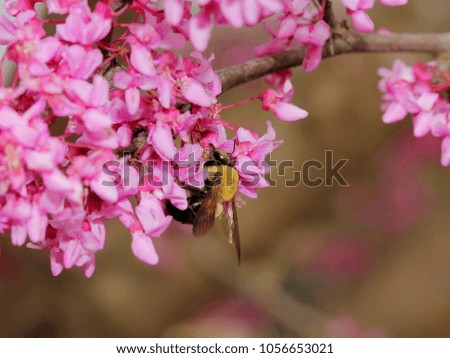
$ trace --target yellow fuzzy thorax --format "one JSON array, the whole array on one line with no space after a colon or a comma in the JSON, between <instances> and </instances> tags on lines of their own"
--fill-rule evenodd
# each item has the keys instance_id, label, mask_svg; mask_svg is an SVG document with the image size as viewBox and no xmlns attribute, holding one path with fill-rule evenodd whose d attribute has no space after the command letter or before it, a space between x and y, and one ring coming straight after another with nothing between
<instances>
[{"instance_id":1,"label":"yellow fuzzy thorax","mask_svg":"<svg viewBox=\"0 0 450 358\"><path fill-rule=\"evenodd\" d=\"M220 184L218 184L218 193L222 201L229 201L233 199L237 191L238 186L238 182L239 176L237 171L233 168L229 166L225 165L215 165L208 167L209 176L210 180L214 180L218 172L220 175Z\"/></svg>"}]
</instances>

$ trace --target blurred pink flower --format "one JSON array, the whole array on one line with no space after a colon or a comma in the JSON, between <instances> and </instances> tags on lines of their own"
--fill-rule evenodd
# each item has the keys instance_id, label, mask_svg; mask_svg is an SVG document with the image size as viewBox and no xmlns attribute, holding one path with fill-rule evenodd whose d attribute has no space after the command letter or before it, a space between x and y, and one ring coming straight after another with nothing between
<instances>
[{"instance_id":1,"label":"blurred pink flower","mask_svg":"<svg viewBox=\"0 0 450 358\"><path fill-rule=\"evenodd\" d=\"M161 201L156 198L153 194L143 192L141 195L141 199L136 209L136 214L146 234L154 237L158 237L166 230L172 219L172 216L166 216Z\"/></svg>"},{"instance_id":2,"label":"blurred pink flower","mask_svg":"<svg viewBox=\"0 0 450 358\"><path fill-rule=\"evenodd\" d=\"M215 301L197 310L189 321L189 331L187 334L199 337L254 337L269 336L274 328L272 323L267 315L261 307L255 302L251 300L230 297L226 297Z\"/></svg>"},{"instance_id":3,"label":"blurred pink flower","mask_svg":"<svg viewBox=\"0 0 450 358\"><path fill-rule=\"evenodd\" d=\"M172 25L179 25L182 19L184 11L184 7L183 2L182 0L166 0L164 4L164 12L166 20Z\"/></svg>"},{"instance_id":4,"label":"blurred pink flower","mask_svg":"<svg viewBox=\"0 0 450 358\"><path fill-rule=\"evenodd\" d=\"M35 41L40 39L46 34L42 26L42 21L37 17L36 11L31 10L19 12L15 19L11 20L4 16L0 16L0 45L15 46L10 50L17 50L17 46L14 45L18 42L23 43L21 42ZM33 49L34 44L31 42L27 45Z\"/></svg>"},{"instance_id":5,"label":"blurred pink flower","mask_svg":"<svg viewBox=\"0 0 450 358\"><path fill-rule=\"evenodd\" d=\"M325 325L325 330L328 337L333 338L381 338L386 337L386 333L382 329L378 328L371 328L367 329L362 326L355 317L349 314L343 314L330 318Z\"/></svg>"},{"instance_id":6,"label":"blurred pink flower","mask_svg":"<svg viewBox=\"0 0 450 358\"><path fill-rule=\"evenodd\" d=\"M40 0L5 0L4 2L7 13L12 16L15 16L28 10L34 10L34 7L35 3L40 2Z\"/></svg>"},{"instance_id":7,"label":"blurred pink flower","mask_svg":"<svg viewBox=\"0 0 450 358\"><path fill-rule=\"evenodd\" d=\"M48 8L48 12L51 13L62 14L66 14L70 11L69 10L72 5L80 4L85 2L85 0L46 0L46 3Z\"/></svg>"},{"instance_id":8,"label":"blurred pink flower","mask_svg":"<svg viewBox=\"0 0 450 358\"><path fill-rule=\"evenodd\" d=\"M334 237L325 237L314 240L315 249L311 251L301 245L300 250L301 252L305 251L310 253L303 264L307 269L323 275L328 279L338 279L346 281L351 281L360 278L370 270L375 260L376 253L372 243L366 237L354 237L341 235ZM311 244L307 242L305 245Z\"/></svg>"},{"instance_id":9,"label":"blurred pink flower","mask_svg":"<svg viewBox=\"0 0 450 358\"><path fill-rule=\"evenodd\" d=\"M423 174L433 163L433 159L439 151L438 141L430 136L421 139L417 139L404 133L392 142L396 143L386 148L384 152L380 153L376 172L380 174L370 183L358 185L354 185L341 201L342 208L340 212L344 215L348 215L351 221L357 221L387 235L400 235L421 224L433 210L436 201L435 194L423 180Z\"/></svg>"},{"instance_id":10,"label":"blurred pink flower","mask_svg":"<svg viewBox=\"0 0 450 358\"><path fill-rule=\"evenodd\" d=\"M390 6L400 6L404 5L408 3L408 0L380 0L380 1L383 5Z\"/></svg>"}]
</instances>

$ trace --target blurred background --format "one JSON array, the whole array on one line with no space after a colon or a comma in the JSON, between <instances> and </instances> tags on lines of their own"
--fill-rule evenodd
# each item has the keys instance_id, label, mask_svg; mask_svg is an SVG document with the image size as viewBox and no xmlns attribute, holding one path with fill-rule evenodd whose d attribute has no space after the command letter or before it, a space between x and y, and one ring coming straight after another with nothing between
<instances>
[{"instance_id":1,"label":"blurred background","mask_svg":"<svg viewBox=\"0 0 450 358\"><path fill-rule=\"evenodd\" d=\"M440 141L430 137L414 139L410 120L388 125L382 124L376 69L381 66L391 67L395 58L400 58L409 64L432 59L432 55L368 55L356 54L326 59L315 72L306 75L300 68L294 71L295 103L311 113L307 119L294 123L277 121L272 114L261 110L259 102L224 111L222 116L228 121L262 133L266 131L265 120L271 120L284 145L274 152L273 160L294 160L295 166L286 171L287 179L309 159L324 160L326 150L333 150L335 160L349 159L341 172L350 185L310 188L302 185L286 188L274 167L271 174L278 186L260 190L256 200L251 199L238 211L242 245L242 265L238 267L233 247L228 244L219 227L206 237L194 240L190 227L174 224L165 236L154 240L161 262L155 267L144 265L131 253L129 233L116 220L108 223L106 249L98 255L96 272L90 280L79 270L64 271L58 278L51 275L47 253L12 246L9 237L1 237L0 276L0 337L387 337L450 337L450 185L450 169L439 166ZM369 13L377 26L400 32L449 32L449 0L416 0L401 8L376 7ZM253 58L251 47L268 38L261 28L241 31L216 30L211 49L216 55L215 68L222 68ZM261 81L231 90L221 97L222 103L229 104L261 92L265 87Z\"/></svg>"}]
</instances>

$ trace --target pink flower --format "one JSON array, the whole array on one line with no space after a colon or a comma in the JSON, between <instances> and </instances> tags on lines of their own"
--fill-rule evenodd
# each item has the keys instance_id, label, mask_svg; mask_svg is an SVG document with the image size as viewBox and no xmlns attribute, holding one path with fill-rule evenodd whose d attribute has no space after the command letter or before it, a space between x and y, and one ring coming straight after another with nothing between
<instances>
[{"instance_id":1,"label":"pink flower","mask_svg":"<svg viewBox=\"0 0 450 358\"><path fill-rule=\"evenodd\" d=\"M82 46L78 45L74 45L70 46L65 46L62 51L62 60L59 65L58 69L58 73L62 78L69 77L87 80L93 75L95 71L100 65L102 63L103 57L99 49L95 49L89 50Z\"/></svg>"},{"instance_id":2,"label":"pink flower","mask_svg":"<svg viewBox=\"0 0 450 358\"><path fill-rule=\"evenodd\" d=\"M203 172L201 169L201 165L196 164L203 164L202 160L204 161L203 153L203 149L200 144L197 143L193 144L187 143L179 150L175 158L175 162L177 166L176 175L182 183L193 186L202 187L204 186L204 179ZM173 205L179 208L174 202Z\"/></svg>"},{"instance_id":3,"label":"pink flower","mask_svg":"<svg viewBox=\"0 0 450 358\"><path fill-rule=\"evenodd\" d=\"M148 78L137 73L130 70L126 72L119 72L114 75L114 84L116 87L125 91L125 101L129 114L134 115L138 112L139 107L140 103L140 94L139 89L146 90L151 90L157 88L157 80Z\"/></svg>"},{"instance_id":4,"label":"pink flower","mask_svg":"<svg viewBox=\"0 0 450 358\"><path fill-rule=\"evenodd\" d=\"M177 97L184 102L188 102L201 107L208 107L217 102L216 98L221 90L220 81L216 73L212 72L211 62L212 58L206 60L196 52L192 54L193 60L187 59L183 62L179 61L170 53L164 53L158 66L156 71L164 73L162 76L154 77L154 70L142 74L146 77L153 83L153 88L156 88L159 101L163 108L168 108L177 101ZM145 89L151 89L150 81Z\"/></svg>"},{"instance_id":5,"label":"pink flower","mask_svg":"<svg viewBox=\"0 0 450 358\"><path fill-rule=\"evenodd\" d=\"M209 107L213 102L213 101L202 85L196 80L192 78L185 78L181 86L181 90L184 97L187 101L198 105L202 107Z\"/></svg>"},{"instance_id":6,"label":"pink flower","mask_svg":"<svg viewBox=\"0 0 450 358\"><path fill-rule=\"evenodd\" d=\"M408 114L412 115L414 127L414 135L417 137L422 137L431 132L434 136L445 137L442 146L442 162L445 166L447 162L448 151L446 138L450 135L450 103L434 87L436 86L433 82L434 63L424 64L416 64L411 68L398 59L394 64L393 69L389 70L384 68L379 69L379 73L382 78L378 86L383 94L384 103L381 108L385 111L382 117L383 122L390 123L401 120Z\"/></svg>"},{"instance_id":7,"label":"pink flower","mask_svg":"<svg viewBox=\"0 0 450 358\"><path fill-rule=\"evenodd\" d=\"M330 29L328 24L325 21L321 20L309 26L299 26L295 33L295 39L303 45L309 46L304 58L303 63L303 67L305 71L310 72L314 70L320 64L322 57L322 47L330 36Z\"/></svg>"},{"instance_id":8,"label":"pink flower","mask_svg":"<svg viewBox=\"0 0 450 358\"><path fill-rule=\"evenodd\" d=\"M346 314L342 314L337 316L333 317L327 322L326 321L325 329L328 336L334 338L369 338L371 337L376 338L385 337L385 333L382 329L376 328L371 328L367 329L363 327L359 321L354 317L350 315Z\"/></svg>"},{"instance_id":9,"label":"pink flower","mask_svg":"<svg viewBox=\"0 0 450 358\"><path fill-rule=\"evenodd\" d=\"M64 24L56 25L57 33L64 41L86 45L91 45L101 40L110 32L113 16L112 12L108 5L102 2L97 2L94 12L91 12L86 0L83 3L72 5L69 10L69 14Z\"/></svg>"},{"instance_id":10,"label":"pink flower","mask_svg":"<svg viewBox=\"0 0 450 358\"><path fill-rule=\"evenodd\" d=\"M102 76L96 75L93 80L92 84L80 79L67 79L64 87L68 98L72 101L67 108L74 110L68 113L75 116L72 120L67 132L71 133L82 134L77 143L89 144L94 146L115 149L118 145L118 140L116 135L112 128L112 118L108 112L110 104L109 99L109 87L108 83ZM61 106L61 103L57 103L56 106ZM77 105L75 108L73 102Z\"/></svg>"},{"instance_id":11,"label":"pink flower","mask_svg":"<svg viewBox=\"0 0 450 358\"><path fill-rule=\"evenodd\" d=\"M200 13L191 19L189 23L189 37L197 51L204 51L207 47L213 26L212 17L215 17L216 21L221 24L228 24L236 28L244 26L254 26L263 19L267 18L276 13L283 10L283 2L279 0L273 0L269 1L263 0L228 0L224 1L216 0L205 0L197 2L200 7Z\"/></svg>"},{"instance_id":12,"label":"pink flower","mask_svg":"<svg viewBox=\"0 0 450 358\"><path fill-rule=\"evenodd\" d=\"M164 4L164 11L166 20L172 25L179 25L182 19L184 11L184 7L183 2L182 0L166 0Z\"/></svg>"},{"instance_id":13,"label":"pink flower","mask_svg":"<svg viewBox=\"0 0 450 358\"><path fill-rule=\"evenodd\" d=\"M153 60L151 53L146 47L139 43L130 42L131 46L131 50L130 61L134 69L140 73L145 76L151 76L155 75Z\"/></svg>"},{"instance_id":14,"label":"pink flower","mask_svg":"<svg viewBox=\"0 0 450 358\"><path fill-rule=\"evenodd\" d=\"M19 71L23 77L25 72L32 76L43 76L51 73L51 69L47 66L48 62L52 60L59 50L61 45L57 38L49 37L38 41L28 42L22 47L18 47L17 55L17 59L19 63Z\"/></svg>"},{"instance_id":15,"label":"pink flower","mask_svg":"<svg viewBox=\"0 0 450 358\"><path fill-rule=\"evenodd\" d=\"M344 282L354 281L362 277L368 272L374 262L374 249L372 244L364 237L353 237L343 236L315 238L314 247L305 247L301 246L298 250L305 251L311 250L306 263L306 268L321 275L326 279L331 280L340 280ZM315 254L310 254L312 249Z\"/></svg>"},{"instance_id":16,"label":"pink flower","mask_svg":"<svg viewBox=\"0 0 450 358\"><path fill-rule=\"evenodd\" d=\"M42 242L45 237L45 232L48 221L47 213L41 209L37 203L31 204L23 198L14 197L9 194L7 203L0 211L0 217L8 220L11 226L11 239L13 244L19 246L24 244L28 235L32 242L37 243Z\"/></svg>"},{"instance_id":17,"label":"pink flower","mask_svg":"<svg viewBox=\"0 0 450 358\"><path fill-rule=\"evenodd\" d=\"M213 24L207 16L201 14L190 20L189 27L189 37L195 48L197 50L202 52L206 50L211 34L213 28Z\"/></svg>"},{"instance_id":18,"label":"pink flower","mask_svg":"<svg viewBox=\"0 0 450 358\"><path fill-rule=\"evenodd\" d=\"M0 153L0 161L4 163L6 170L2 173L1 178L4 183L3 190L13 190L17 193L25 196L27 192L27 180L30 180L31 173L39 174L51 191L66 193L67 197L76 201L80 189L76 183L70 183L59 170L58 166L64 161L65 147L56 139L51 137L46 126L39 117L43 110L44 102L38 102L22 115L7 107L1 108L0 113L2 120L0 124L0 141L3 149ZM60 179L53 185L53 180L56 176Z\"/></svg>"},{"instance_id":19,"label":"pink flower","mask_svg":"<svg viewBox=\"0 0 450 358\"><path fill-rule=\"evenodd\" d=\"M39 2L39 0L5 0L5 7L9 15L14 16L18 15L20 13L24 12L28 10L34 10L34 6L36 2Z\"/></svg>"},{"instance_id":20,"label":"pink flower","mask_svg":"<svg viewBox=\"0 0 450 358\"><path fill-rule=\"evenodd\" d=\"M136 214L143 228L145 233L150 236L159 237L166 230L173 217L164 215L164 210L161 201L157 199L154 195L149 193L143 192L141 195L141 199L136 209Z\"/></svg>"},{"instance_id":21,"label":"pink flower","mask_svg":"<svg viewBox=\"0 0 450 358\"><path fill-rule=\"evenodd\" d=\"M52 227L56 230L54 238L49 237L48 241L41 245L42 248L51 248L51 252L50 256L53 275L57 275L61 272L63 268L69 269L75 266L81 267L87 277L91 277L95 269L95 253L103 249L105 240L105 229L103 223L99 220L92 216L86 216L85 211L79 208L65 208L61 213L55 216L51 223Z\"/></svg>"},{"instance_id":22,"label":"pink flower","mask_svg":"<svg viewBox=\"0 0 450 358\"><path fill-rule=\"evenodd\" d=\"M267 133L261 137L243 128L238 128L235 144L231 141L226 141L222 143L218 142L216 147L231 153L235 163L235 167L239 174L239 184L238 189L241 194L253 198L257 198L256 189L266 187L269 185L264 177L268 169L264 161L267 155L283 143L280 141L275 141L275 133L270 122L267 122ZM233 145L235 147L233 152Z\"/></svg>"},{"instance_id":23,"label":"pink flower","mask_svg":"<svg viewBox=\"0 0 450 358\"><path fill-rule=\"evenodd\" d=\"M368 33L373 31L374 29L374 23L364 10L358 10L356 11L349 11L353 21L353 24L356 30L362 33Z\"/></svg>"},{"instance_id":24,"label":"pink flower","mask_svg":"<svg viewBox=\"0 0 450 358\"><path fill-rule=\"evenodd\" d=\"M162 202L165 200L169 200L174 206L181 210L185 210L188 207L186 190L180 187L175 181L174 172L170 166L163 165L165 162L156 162L149 172L149 176L152 176L148 187L152 187L152 193L156 198Z\"/></svg>"},{"instance_id":25,"label":"pink flower","mask_svg":"<svg viewBox=\"0 0 450 358\"><path fill-rule=\"evenodd\" d=\"M106 151L98 151L96 152L90 152L88 156L77 156L72 159L72 163L67 170L67 176L81 179L85 184L103 200L108 203L113 203L117 201L119 197L118 193L118 189L116 185L111 185L107 174L104 169L103 165L108 162L115 159L114 155L110 152Z\"/></svg>"},{"instance_id":26,"label":"pink flower","mask_svg":"<svg viewBox=\"0 0 450 358\"><path fill-rule=\"evenodd\" d=\"M304 110L290 103L288 103L292 97L293 91L292 85L289 80L284 83L283 92L278 92L272 89L268 89L263 92L260 96L262 103L262 107L265 111L269 110L273 111L278 118L285 121L295 121L307 117L308 113Z\"/></svg>"},{"instance_id":27,"label":"pink flower","mask_svg":"<svg viewBox=\"0 0 450 358\"><path fill-rule=\"evenodd\" d=\"M63 14L67 14L69 11L71 6L85 2L85 0L46 0L46 3L48 8L48 12L50 13Z\"/></svg>"},{"instance_id":28,"label":"pink flower","mask_svg":"<svg viewBox=\"0 0 450 358\"><path fill-rule=\"evenodd\" d=\"M390 6L400 6L404 5L408 3L408 0L380 0L380 1L383 5Z\"/></svg>"},{"instance_id":29,"label":"pink flower","mask_svg":"<svg viewBox=\"0 0 450 358\"><path fill-rule=\"evenodd\" d=\"M403 119L408 112L408 108L412 110L416 110L415 100L411 91L413 83L415 79L412 69L399 60L397 60L394 64L392 71L382 68L377 72L384 78L380 81L379 86L380 90L386 93L384 97L386 101L384 106L386 111L383 116L383 120L385 123L389 123Z\"/></svg>"},{"instance_id":30,"label":"pink flower","mask_svg":"<svg viewBox=\"0 0 450 358\"><path fill-rule=\"evenodd\" d=\"M441 164L444 166L449 166L450 164L450 136L446 136L442 142L442 149Z\"/></svg>"},{"instance_id":31,"label":"pink flower","mask_svg":"<svg viewBox=\"0 0 450 358\"><path fill-rule=\"evenodd\" d=\"M360 32L372 32L374 29L374 25L372 21L365 11L372 8L374 5L375 0L342 0L343 4L346 6L348 14L351 15L355 29Z\"/></svg>"},{"instance_id":32,"label":"pink flower","mask_svg":"<svg viewBox=\"0 0 450 358\"><path fill-rule=\"evenodd\" d=\"M374 6L375 0L341 0L347 9L347 13L352 17L353 24L356 30L360 32L365 33L372 32L374 29L374 24L370 17L367 15L366 10L370 9ZM398 6L405 5L409 0L380 0L383 5L390 6Z\"/></svg>"},{"instance_id":33,"label":"pink flower","mask_svg":"<svg viewBox=\"0 0 450 358\"><path fill-rule=\"evenodd\" d=\"M141 260L146 263L152 265L156 265L159 260L152 242L151 238L141 231L133 232L132 249L134 255Z\"/></svg>"},{"instance_id":34,"label":"pink flower","mask_svg":"<svg viewBox=\"0 0 450 358\"><path fill-rule=\"evenodd\" d=\"M138 42L147 48L153 50L163 49L168 50L178 49L183 47L185 42L185 35L171 28L168 23L160 18L153 16L149 13L145 13L145 23L141 24L134 23L127 25L132 35L128 37L128 42L133 43ZM165 9L167 9L166 5Z\"/></svg>"},{"instance_id":35,"label":"pink flower","mask_svg":"<svg viewBox=\"0 0 450 358\"><path fill-rule=\"evenodd\" d=\"M201 307L193 315L189 320L188 324L190 335L196 337L206 337L210 336L225 337L264 337L273 335L275 331L275 325L264 309L258 302L244 297L222 296ZM207 331L204 327L208 327Z\"/></svg>"},{"instance_id":36,"label":"pink flower","mask_svg":"<svg viewBox=\"0 0 450 358\"><path fill-rule=\"evenodd\" d=\"M11 21L4 16L0 16L0 44L9 45L7 55L10 59L18 64L20 73L22 77L26 75L37 76L42 76L50 73L51 71L47 64L56 54L60 47L59 41L53 37L42 38L45 34L40 20L36 18L36 12L31 10L19 13L14 22Z\"/></svg>"},{"instance_id":37,"label":"pink flower","mask_svg":"<svg viewBox=\"0 0 450 358\"><path fill-rule=\"evenodd\" d=\"M158 154L162 159L169 160L173 160L177 150L176 146L175 146L170 128L167 124L162 123L158 122L156 126L154 126L149 134L148 142L151 143Z\"/></svg>"}]
</instances>

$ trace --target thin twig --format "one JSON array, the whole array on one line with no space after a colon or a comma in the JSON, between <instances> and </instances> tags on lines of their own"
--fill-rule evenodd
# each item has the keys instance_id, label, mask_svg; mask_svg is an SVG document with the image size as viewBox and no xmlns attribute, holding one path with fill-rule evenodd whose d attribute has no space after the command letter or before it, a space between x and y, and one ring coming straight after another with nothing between
<instances>
[{"instance_id":1,"label":"thin twig","mask_svg":"<svg viewBox=\"0 0 450 358\"><path fill-rule=\"evenodd\" d=\"M118 13L125 8L125 7L129 2L129 0L110 0L110 7L114 13ZM114 59L108 62L100 69L99 73L103 75L106 73L111 72L118 72L113 68L117 66L117 61ZM105 38L101 41L106 44L111 44L113 38L114 30L113 26L108 34ZM100 51L101 51L104 58L106 59L112 56L112 53L106 48L100 47Z\"/></svg>"}]
</instances>

